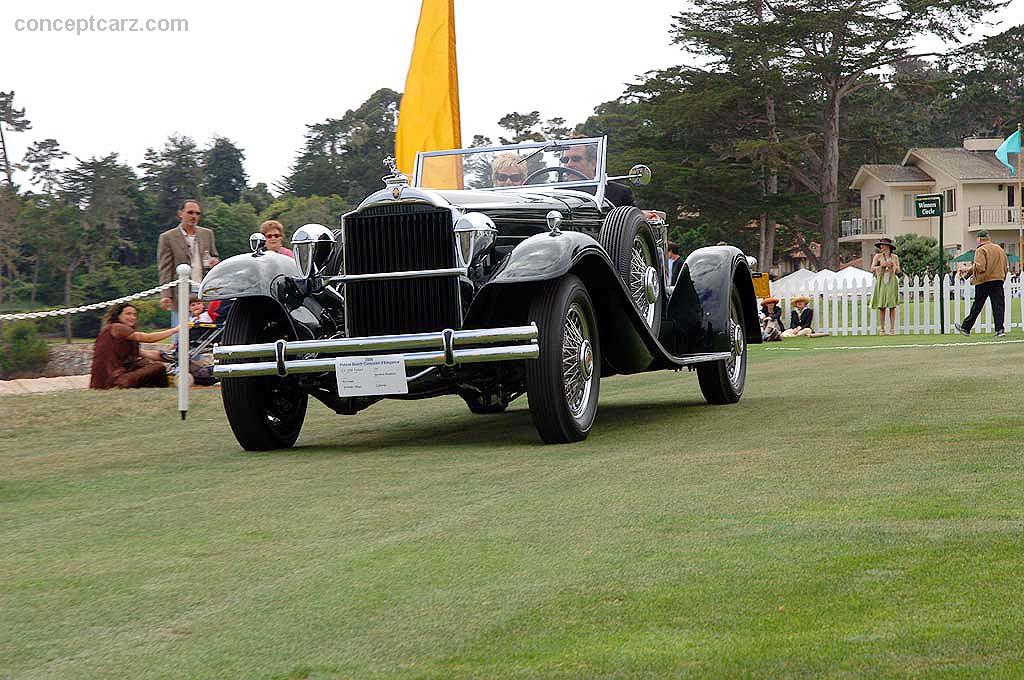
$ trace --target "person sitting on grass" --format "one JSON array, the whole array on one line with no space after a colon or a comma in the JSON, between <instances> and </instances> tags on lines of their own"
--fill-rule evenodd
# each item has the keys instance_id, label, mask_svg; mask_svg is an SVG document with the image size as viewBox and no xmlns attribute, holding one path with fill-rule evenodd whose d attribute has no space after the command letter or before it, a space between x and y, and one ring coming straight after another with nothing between
<instances>
[{"instance_id":1,"label":"person sitting on grass","mask_svg":"<svg viewBox=\"0 0 1024 680\"><path fill-rule=\"evenodd\" d=\"M782 338L782 333L784 329L781 319L782 310L777 306L780 301L778 298L766 298L763 302L761 307L762 321L762 335L763 341L780 341Z\"/></svg>"},{"instance_id":2,"label":"person sitting on grass","mask_svg":"<svg viewBox=\"0 0 1024 680\"><path fill-rule=\"evenodd\" d=\"M91 369L90 388L97 389L153 387L166 387L168 383L166 366L160 359L159 351L140 348L140 343L152 343L161 341L178 332L182 328L174 328L148 333L137 331L135 327L138 317L137 308L131 303L123 302L112 306L105 315L100 333L95 342Z\"/></svg>"},{"instance_id":3,"label":"person sitting on grass","mask_svg":"<svg viewBox=\"0 0 1024 680\"><path fill-rule=\"evenodd\" d=\"M813 310L806 305L810 302L810 298L803 296L793 298L792 303L795 308L791 312L790 328L781 333L783 338L788 338L800 336L808 337L812 335Z\"/></svg>"}]
</instances>

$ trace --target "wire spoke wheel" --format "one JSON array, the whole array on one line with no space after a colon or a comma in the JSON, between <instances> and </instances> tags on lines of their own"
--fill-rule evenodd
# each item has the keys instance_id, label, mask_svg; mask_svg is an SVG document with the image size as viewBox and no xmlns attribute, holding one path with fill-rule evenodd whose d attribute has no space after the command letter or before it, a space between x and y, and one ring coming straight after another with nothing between
<instances>
[{"instance_id":1,"label":"wire spoke wheel","mask_svg":"<svg viewBox=\"0 0 1024 680\"><path fill-rule=\"evenodd\" d=\"M635 236L631 250L628 288L632 301L649 327L653 325L656 300L658 295L656 270L654 266L655 259L649 244L639 233ZM652 288L655 301L650 299Z\"/></svg>"},{"instance_id":2,"label":"wire spoke wheel","mask_svg":"<svg viewBox=\"0 0 1024 680\"><path fill-rule=\"evenodd\" d=\"M593 372L593 351L591 341L591 330L579 305L574 302L566 313L562 347L562 372L566 402L572 416L577 419L581 417L589 405Z\"/></svg>"},{"instance_id":3,"label":"wire spoke wheel","mask_svg":"<svg viewBox=\"0 0 1024 680\"><path fill-rule=\"evenodd\" d=\"M601 362L600 336L590 294L580 278L570 273L560 279L548 282L538 293L531 303L529 319L538 325L539 358L526 361L526 379L531 416L541 438L545 443L564 443L580 441L587 438L596 416L599 395Z\"/></svg>"},{"instance_id":4,"label":"wire spoke wheel","mask_svg":"<svg viewBox=\"0 0 1024 680\"><path fill-rule=\"evenodd\" d=\"M731 357L725 361L725 365L730 383L734 389L742 391L745 374L746 341L742 324L742 319L739 315L739 310L736 305L732 305L729 323L729 329Z\"/></svg>"},{"instance_id":5,"label":"wire spoke wheel","mask_svg":"<svg viewBox=\"0 0 1024 680\"><path fill-rule=\"evenodd\" d=\"M738 291L734 286L730 296L730 313L726 330L730 356L722 360L698 364L697 370L700 387L708 403L715 404L728 404L738 402L745 388L747 348L742 302Z\"/></svg>"},{"instance_id":6,"label":"wire spoke wheel","mask_svg":"<svg viewBox=\"0 0 1024 680\"><path fill-rule=\"evenodd\" d=\"M631 207L616 207L609 212L601 229L598 239L607 252L610 261L624 285L629 299L652 334L657 338L660 330L663 301L661 287L661 273L662 269L656 237L641 210Z\"/></svg>"}]
</instances>

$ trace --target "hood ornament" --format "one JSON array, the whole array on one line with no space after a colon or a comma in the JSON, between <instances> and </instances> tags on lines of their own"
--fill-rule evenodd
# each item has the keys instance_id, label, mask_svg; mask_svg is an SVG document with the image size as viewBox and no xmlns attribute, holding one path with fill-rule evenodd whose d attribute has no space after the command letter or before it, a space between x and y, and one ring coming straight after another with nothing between
<instances>
[{"instance_id":1,"label":"hood ornament","mask_svg":"<svg viewBox=\"0 0 1024 680\"><path fill-rule=\"evenodd\" d=\"M383 161L383 165L388 169L389 173L381 178L386 187L391 188L393 197L397 200L400 196L402 187L408 186L408 178L398 170L395 160L392 156L388 156Z\"/></svg>"}]
</instances>

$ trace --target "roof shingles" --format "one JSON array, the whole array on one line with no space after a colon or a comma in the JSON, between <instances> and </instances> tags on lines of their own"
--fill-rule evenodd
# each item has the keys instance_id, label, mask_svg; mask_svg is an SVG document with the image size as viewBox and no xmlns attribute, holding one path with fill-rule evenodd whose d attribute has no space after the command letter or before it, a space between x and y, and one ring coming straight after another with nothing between
<instances>
[{"instance_id":1,"label":"roof shingles","mask_svg":"<svg viewBox=\"0 0 1024 680\"><path fill-rule=\"evenodd\" d=\"M887 183L928 182L934 182L933 178L922 170L914 166L894 165L862 165L862 169L874 176L881 181Z\"/></svg>"},{"instance_id":2,"label":"roof shingles","mask_svg":"<svg viewBox=\"0 0 1024 680\"><path fill-rule=\"evenodd\" d=\"M937 166L958 180L962 181L971 180L1008 180L1012 177L1007 167L1000 162L991 151L985 152L974 152L959 148L916 148L910 150L903 162L908 163L913 156Z\"/></svg>"}]
</instances>

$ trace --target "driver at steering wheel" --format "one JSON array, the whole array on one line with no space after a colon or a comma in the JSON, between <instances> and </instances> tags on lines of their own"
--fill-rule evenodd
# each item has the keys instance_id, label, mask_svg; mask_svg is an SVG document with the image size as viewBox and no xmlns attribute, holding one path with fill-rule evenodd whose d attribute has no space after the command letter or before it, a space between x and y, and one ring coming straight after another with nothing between
<instances>
[{"instance_id":1,"label":"driver at steering wheel","mask_svg":"<svg viewBox=\"0 0 1024 680\"><path fill-rule=\"evenodd\" d=\"M561 154L560 161L564 167L577 171L588 179L592 179L596 176L597 156L597 144L586 144L568 147ZM630 188L612 180L606 183L605 198L617 207L624 206L635 206L634 196Z\"/></svg>"}]
</instances>

